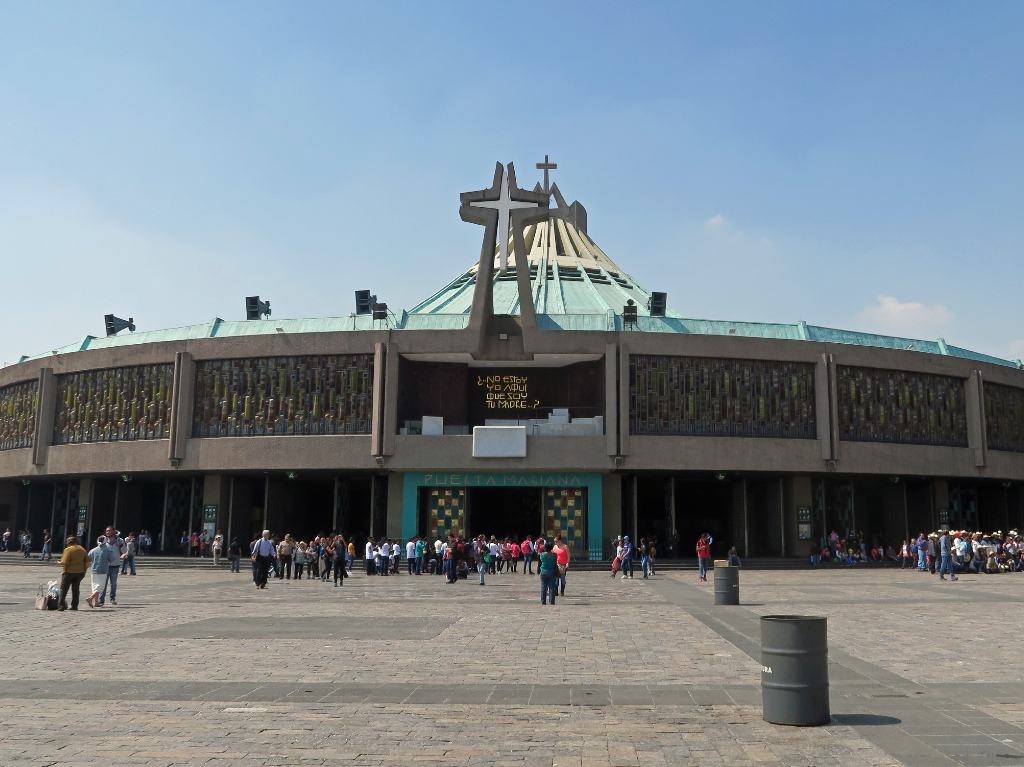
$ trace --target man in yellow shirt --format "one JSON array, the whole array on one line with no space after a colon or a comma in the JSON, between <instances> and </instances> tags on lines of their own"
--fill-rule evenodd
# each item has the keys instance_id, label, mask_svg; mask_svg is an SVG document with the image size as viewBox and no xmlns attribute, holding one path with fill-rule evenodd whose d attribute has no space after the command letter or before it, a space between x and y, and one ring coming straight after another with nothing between
<instances>
[{"instance_id":1,"label":"man in yellow shirt","mask_svg":"<svg viewBox=\"0 0 1024 767\"><path fill-rule=\"evenodd\" d=\"M84 548L78 544L77 536L69 536L67 540L59 563L63 570L60 589L60 604L58 610L63 611L67 609L66 598L69 587L72 593L72 599L71 610L78 610L80 590L80 584L87 570L88 556Z\"/></svg>"}]
</instances>

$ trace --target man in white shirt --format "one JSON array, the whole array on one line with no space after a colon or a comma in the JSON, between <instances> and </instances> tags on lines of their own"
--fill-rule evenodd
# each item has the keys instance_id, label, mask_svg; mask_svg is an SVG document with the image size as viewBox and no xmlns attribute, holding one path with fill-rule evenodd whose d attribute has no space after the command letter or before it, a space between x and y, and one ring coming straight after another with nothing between
<instances>
[{"instance_id":1,"label":"man in white shirt","mask_svg":"<svg viewBox=\"0 0 1024 767\"><path fill-rule=\"evenodd\" d=\"M407 568L408 575L413 575L416 561L416 541L418 537L415 536L407 542L406 546Z\"/></svg>"},{"instance_id":2,"label":"man in white shirt","mask_svg":"<svg viewBox=\"0 0 1024 767\"><path fill-rule=\"evenodd\" d=\"M276 548L271 539L270 530L264 530L261 538L254 543L252 550L252 555L256 557L256 587L259 589L266 589L268 578L268 574L272 558L276 555Z\"/></svg>"},{"instance_id":3,"label":"man in white shirt","mask_svg":"<svg viewBox=\"0 0 1024 767\"><path fill-rule=\"evenodd\" d=\"M372 540L368 538L365 545L364 562L367 575L374 575L374 560L375 562L374 546Z\"/></svg>"},{"instance_id":4,"label":"man in white shirt","mask_svg":"<svg viewBox=\"0 0 1024 767\"><path fill-rule=\"evenodd\" d=\"M379 575L388 576L388 567L391 551L391 547L387 540L383 539L379 549L380 558Z\"/></svg>"}]
</instances>

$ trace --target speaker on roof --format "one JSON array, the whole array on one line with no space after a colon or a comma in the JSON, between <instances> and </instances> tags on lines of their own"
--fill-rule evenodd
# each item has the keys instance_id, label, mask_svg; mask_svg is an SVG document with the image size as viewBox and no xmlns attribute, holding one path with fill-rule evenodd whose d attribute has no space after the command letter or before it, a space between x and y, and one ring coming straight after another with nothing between
<instances>
[{"instance_id":1,"label":"speaker on roof","mask_svg":"<svg viewBox=\"0 0 1024 767\"><path fill-rule=\"evenodd\" d=\"M387 320L388 316L388 305L385 303L379 303L375 302L372 307L372 318L374 321L383 320Z\"/></svg>"},{"instance_id":2,"label":"speaker on roof","mask_svg":"<svg viewBox=\"0 0 1024 767\"><path fill-rule=\"evenodd\" d=\"M633 299L628 299L623 308L623 323L624 327L633 326L637 325L637 308Z\"/></svg>"},{"instance_id":3,"label":"speaker on roof","mask_svg":"<svg viewBox=\"0 0 1024 767\"><path fill-rule=\"evenodd\" d=\"M108 314L104 317L106 333L107 336L113 336L122 330L127 329L133 333L135 329L133 318L129 318L128 320L124 320L112 314Z\"/></svg>"},{"instance_id":4,"label":"speaker on roof","mask_svg":"<svg viewBox=\"0 0 1024 767\"><path fill-rule=\"evenodd\" d=\"M271 309L269 301L262 301L259 296L251 296L245 298L246 308L246 320L256 320L262 317L267 317L271 316Z\"/></svg>"},{"instance_id":5,"label":"speaker on roof","mask_svg":"<svg viewBox=\"0 0 1024 767\"><path fill-rule=\"evenodd\" d=\"M373 306L377 303L376 296L371 294L370 290L359 290L355 292L356 315L372 314L373 310Z\"/></svg>"},{"instance_id":6,"label":"speaker on roof","mask_svg":"<svg viewBox=\"0 0 1024 767\"><path fill-rule=\"evenodd\" d=\"M667 309L667 292L652 292L649 301L649 310L651 316L664 317Z\"/></svg>"}]
</instances>

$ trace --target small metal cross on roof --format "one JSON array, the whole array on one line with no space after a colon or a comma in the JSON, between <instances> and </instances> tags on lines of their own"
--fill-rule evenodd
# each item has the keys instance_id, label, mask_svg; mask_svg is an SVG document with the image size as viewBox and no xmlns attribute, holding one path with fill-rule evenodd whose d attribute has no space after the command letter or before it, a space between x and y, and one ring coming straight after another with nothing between
<instances>
[{"instance_id":1,"label":"small metal cross on roof","mask_svg":"<svg viewBox=\"0 0 1024 767\"><path fill-rule=\"evenodd\" d=\"M557 164L550 162L547 154L546 154L543 163L536 164L536 168L544 172L543 192L550 194L549 177L549 170L557 169Z\"/></svg>"}]
</instances>

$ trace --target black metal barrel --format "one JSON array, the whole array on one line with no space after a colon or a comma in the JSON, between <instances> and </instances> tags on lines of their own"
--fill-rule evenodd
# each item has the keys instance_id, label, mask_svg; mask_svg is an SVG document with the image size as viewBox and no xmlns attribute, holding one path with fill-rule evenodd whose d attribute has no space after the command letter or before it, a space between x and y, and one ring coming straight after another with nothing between
<instances>
[{"instance_id":1,"label":"black metal barrel","mask_svg":"<svg viewBox=\"0 0 1024 767\"><path fill-rule=\"evenodd\" d=\"M830 721L827 635L827 621L826 617L787 615L761 616L762 691L763 719L771 723L801 726L823 725Z\"/></svg>"},{"instance_id":2,"label":"black metal barrel","mask_svg":"<svg viewBox=\"0 0 1024 767\"><path fill-rule=\"evenodd\" d=\"M726 560L716 560L714 564L714 605L739 605L739 568L729 565Z\"/></svg>"}]
</instances>

